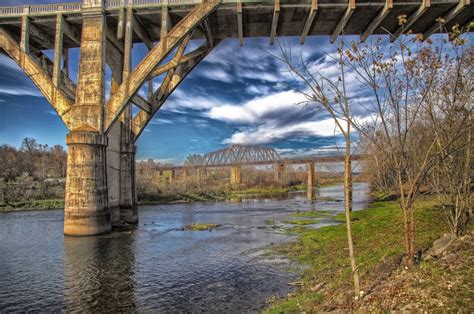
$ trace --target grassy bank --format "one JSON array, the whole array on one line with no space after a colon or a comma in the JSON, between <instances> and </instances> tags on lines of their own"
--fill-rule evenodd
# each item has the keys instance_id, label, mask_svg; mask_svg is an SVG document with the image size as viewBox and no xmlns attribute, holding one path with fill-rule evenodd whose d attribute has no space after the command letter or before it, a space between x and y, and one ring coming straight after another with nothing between
<instances>
[{"instance_id":1,"label":"grassy bank","mask_svg":"<svg viewBox=\"0 0 474 314\"><path fill-rule=\"evenodd\" d=\"M284 194L292 191L303 190L303 186L292 186L294 187L276 188L278 187L258 188L252 188L241 190L224 190L208 191L184 193L162 194L157 194L143 195L139 197L139 204L144 205L167 204L173 203L218 201L236 198L254 197L256 196L267 197Z\"/></svg>"},{"instance_id":2,"label":"grassy bank","mask_svg":"<svg viewBox=\"0 0 474 314\"><path fill-rule=\"evenodd\" d=\"M267 312L271 313L294 312L316 312L322 304L326 304L332 300L337 304L339 299L346 291L351 291L351 276L348 255L345 224L326 227L314 230L301 226L291 229L299 235L297 241L279 247L277 251L309 266L302 276L302 286L288 297L271 304ZM379 275L380 265L398 264L404 251L402 213L395 201L373 202L366 210L353 213L353 231L356 243L357 257L362 283L362 290ZM417 247L423 249L429 247L432 242L448 230L442 213L435 209L436 202L432 199L426 198L417 202ZM343 223L344 219L342 214L335 218Z\"/></svg>"},{"instance_id":3,"label":"grassy bank","mask_svg":"<svg viewBox=\"0 0 474 314\"><path fill-rule=\"evenodd\" d=\"M50 199L46 200L39 200L21 201L5 203L0 201L0 211L5 211L28 210L40 210L59 209L64 208L64 199Z\"/></svg>"}]
</instances>

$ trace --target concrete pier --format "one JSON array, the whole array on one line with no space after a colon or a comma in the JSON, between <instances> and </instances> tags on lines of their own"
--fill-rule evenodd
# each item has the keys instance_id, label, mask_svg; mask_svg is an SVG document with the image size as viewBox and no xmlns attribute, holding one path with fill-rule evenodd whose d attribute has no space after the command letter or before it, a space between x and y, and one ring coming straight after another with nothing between
<instances>
[{"instance_id":1,"label":"concrete pier","mask_svg":"<svg viewBox=\"0 0 474 314\"><path fill-rule=\"evenodd\" d=\"M279 182L280 183L282 182L284 173L285 171L285 165L283 164L278 164L274 165L275 169L274 168L275 174L275 181Z\"/></svg>"},{"instance_id":2,"label":"concrete pier","mask_svg":"<svg viewBox=\"0 0 474 314\"><path fill-rule=\"evenodd\" d=\"M64 233L67 235L79 236L99 234L111 231L111 222L108 201L105 161L105 148L107 144L107 140L105 136L90 132L73 132L67 135L68 155L67 164L68 168L66 182L65 204L64 215Z\"/></svg>"},{"instance_id":3,"label":"concrete pier","mask_svg":"<svg viewBox=\"0 0 474 314\"><path fill-rule=\"evenodd\" d=\"M235 166L231 167L231 184L233 185L237 185L242 183L242 179L241 166Z\"/></svg>"},{"instance_id":4,"label":"concrete pier","mask_svg":"<svg viewBox=\"0 0 474 314\"><path fill-rule=\"evenodd\" d=\"M132 224L138 224L138 210L136 194L135 177L135 160L136 146L130 144L128 147L124 147L121 152L120 175L120 202L119 206L121 222Z\"/></svg>"},{"instance_id":5,"label":"concrete pier","mask_svg":"<svg viewBox=\"0 0 474 314\"><path fill-rule=\"evenodd\" d=\"M307 170L307 199L309 200L313 200L315 195L314 192L315 180L314 179L315 171L314 164L313 162L309 162L306 164Z\"/></svg>"}]
</instances>

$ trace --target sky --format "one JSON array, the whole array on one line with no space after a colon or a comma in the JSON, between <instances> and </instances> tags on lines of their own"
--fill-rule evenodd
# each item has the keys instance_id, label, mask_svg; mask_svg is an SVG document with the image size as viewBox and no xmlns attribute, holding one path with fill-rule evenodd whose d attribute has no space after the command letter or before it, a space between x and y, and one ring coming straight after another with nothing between
<instances>
[{"instance_id":1,"label":"sky","mask_svg":"<svg viewBox=\"0 0 474 314\"><path fill-rule=\"evenodd\" d=\"M271 54L279 54L278 45L270 46L268 38L250 38L244 40L244 46L240 47L238 39L226 39L206 57L174 92L149 124L137 142L137 159L142 160L151 158L163 162L182 163L189 154L203 154L233 144L254 144L274 147L283 156L310 154L328 155L337 153L337 147L343 143L341 136L335 133L335 125L328 115L314 106L298 105L303 96L287 87L298 83L286 69L285 65ZM53 109L19 67L6 56L0 54L0 129L0 144L19 146L23 137L35 137L40 143L65 145L67 130ZM305 45L300 45L297 38L278 38L282 43L291 48L294 55L302 55L311 67L333 77L337 75L336 61L332 58L336 48L329 43L329 36L307 37ZM133 64L137 64L146 52L144 45L135 44L132 52ZM0 0L0 5L47 2L39 1ZM358 97L365 97L354 81L349 87L349 92ZM77 64L79 49L71 49L71 64ZM74 66L71 72L73 81L78 73ZM197 47L200 43L195 41L190 46ZM45 52L52 57L52 51Z\"/></svg>"}]
</instances>

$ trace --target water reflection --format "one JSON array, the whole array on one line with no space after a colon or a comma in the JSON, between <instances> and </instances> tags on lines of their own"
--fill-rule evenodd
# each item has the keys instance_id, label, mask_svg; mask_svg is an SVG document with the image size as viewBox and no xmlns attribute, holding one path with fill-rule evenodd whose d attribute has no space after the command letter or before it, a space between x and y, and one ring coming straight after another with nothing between
<instances>
[{"instance_id":1,"label":"water reflection","mask_svg":"<svg viewBox=\"0 0 474 314\"><path fill-rule=\"evenodd\" d=\"M283 243L292 239L282 230L267 222L279 224L295 212L309 210L343 211L343 186L334 186L314 190L316 201L307 201L305 191L296 192L261 198L243 198L237 202L194 203L140 207L140 225L134 232L118 233L93 237L64 237L62 233L63 211L39 211L0 213L0 312L48 312L55 311L110 312L158 311L163 312L243 312L258 311L268 298L275 295L284 297L291 287L287 283L296 280L299 275L287 271L289 266L270 264L256 257L265 255L263 248L269 245ZM369 201L368 186L364 184L354 184L354 210L361 210ZM214 231L196 232L183 230L184 226L193 223L216 223L222 226ZM312 228L335 223L329 220L323 220Z\"/></svg>"},{"instance_id":2,"label":"water reflection","mask_svg":"<svg viewBox=\"0 0 474 314\"><path fill-rule=\"evenodd\" d=\"M135 238L126 233L95 237L64 237L64 268L65 298L68 310L92 312L101 311L125 311L135 309L136 303L134 298L135 286L134 278L135 268Z\"/></svg>"}]
</instances>

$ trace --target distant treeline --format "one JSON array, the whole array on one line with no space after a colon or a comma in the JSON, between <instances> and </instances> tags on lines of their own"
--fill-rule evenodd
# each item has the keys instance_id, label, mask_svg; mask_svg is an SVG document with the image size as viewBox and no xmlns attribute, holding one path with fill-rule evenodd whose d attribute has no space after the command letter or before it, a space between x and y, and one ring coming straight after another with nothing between
<instances>
[{"instance_id":1,"label":"distant treeline","mask_svg":"<svg viewBox=\"0 0 474 314\"><path fill-rule=\"evenodd\" d=\"M64 196L66 169L67 153L61 145L56 145L51 147L46 144L39 144L35 138L24 138L19 149L8 145L0 145L0 206L15 207L14 203L37 200L52 199L62 199Z\"/></svg>"},{"instance_id":2,"label":"distant treeline","mask_svg":"<svg viewBox=\"0 0 474 314\"><path fill-rule=\"evenodd\" d=\"M0 176L5 181L12 181L19 177L31 177L35 180L44 180L48 178L64 178L66 175L66 168L67 154L64 148L60 145L55 145L51 147L46 144L39 144L35 138L24 138L19 149L8 145L0 145Z\"/></svg>"}]
</instances>

